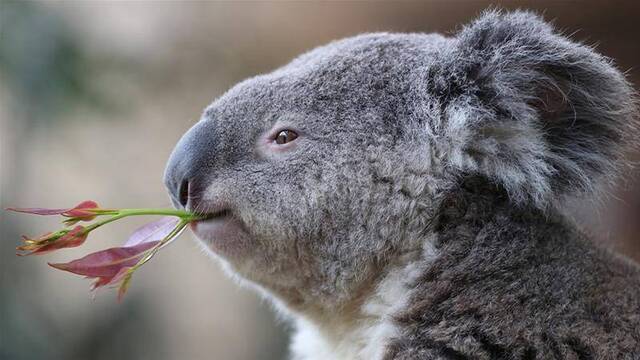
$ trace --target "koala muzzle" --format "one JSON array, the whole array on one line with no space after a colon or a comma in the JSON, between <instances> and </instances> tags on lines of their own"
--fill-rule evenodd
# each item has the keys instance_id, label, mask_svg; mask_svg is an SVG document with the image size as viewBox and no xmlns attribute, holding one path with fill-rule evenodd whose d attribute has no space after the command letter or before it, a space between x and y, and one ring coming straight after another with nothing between
<instances>
[{"instance_id":1,"label":"koala muzzle","mask_svg":"<svg viewBox=\"0 0 640 360\"><path fill-rule=\"evenodd\" d=\"M164 181L173 204L177 208L183 208L189 210L197 209L197 203L202 196L202 192L206 189L208 181L208 174L210 174L215 163L216 145L213 121L200 121L184 134L175 147L167 163L164 176Z\"/></svg>"}]
</instances>

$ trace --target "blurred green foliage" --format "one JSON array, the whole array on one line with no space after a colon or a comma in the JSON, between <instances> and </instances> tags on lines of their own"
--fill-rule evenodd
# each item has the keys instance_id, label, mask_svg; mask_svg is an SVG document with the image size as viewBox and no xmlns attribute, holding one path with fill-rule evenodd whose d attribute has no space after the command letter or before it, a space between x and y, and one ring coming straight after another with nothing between
<instances>
[{"instance_id":1,"label":"blurred green foliage","mask_svg":"<svg viewBox=\"0 0 640 360\"><path fill-rule=\"evenodd\" d=\"M99 70L85 52L63 20L48 8L30 1L2 1L0 5L0 75L21 109L27 111L26 121L34 122L41 121L53 121L64 110L79 103L106 109L109 103L96 89L92 84L92 74Z\"/></svg>"}]
</instances>

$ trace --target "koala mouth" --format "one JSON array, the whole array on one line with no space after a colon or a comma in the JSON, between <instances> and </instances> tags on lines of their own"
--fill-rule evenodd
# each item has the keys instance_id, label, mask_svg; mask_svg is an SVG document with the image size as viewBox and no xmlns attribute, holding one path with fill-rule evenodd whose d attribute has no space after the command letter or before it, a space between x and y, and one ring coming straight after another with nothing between
<instances>
[{"instance_id":1,"label":"koala mouth","mask_svg":"<svg viewBox=\"0 0 640 360\"><path fill-rule=\"evenodd\" d=\"M231 210L227 209L220 209L222 210L217 210L213 212L206 212L203 214L204 218L200 220L195 221L190 224L191 228L195 231L199 224L225 221L233 217Z\"/></svg>"},{"instance_id":2,"label":"koala mouth","mask_svg":"<svg viewBox=\"0 0 640 360\"><path fill-rule=\"evenodd\" d=\"M210 213L206 213L204 219L199 221L207 221L213 219L226 217L232 215L231 210L227 209L223 209Z\"/></svg>"},{"instance_id":3,"label":"koala mouth","mask_svg":"<svg viewBox=\"0 0 640 360\"><path fill-rule=\"evenodd\" d=\"M241 220L236 217L230 209L221 209L207 214L205 219L190 223L190 226L196 237L216 253L226 256L237 257L247 248L247 232L244 225Z\"/></svg>"}]
</instances>

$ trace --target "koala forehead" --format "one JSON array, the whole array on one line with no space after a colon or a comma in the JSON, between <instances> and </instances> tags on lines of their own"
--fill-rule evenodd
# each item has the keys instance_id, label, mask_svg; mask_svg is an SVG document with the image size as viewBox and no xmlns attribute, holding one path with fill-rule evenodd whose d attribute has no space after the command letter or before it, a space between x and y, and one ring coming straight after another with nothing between
<instances>
[{"instance_id":1,"label":"koala forehead","mask_svg":"<svg viewBox=\"0 0 640 360\"><path fill-rule=\"evenodd\" d=\"M417 78L424 76L426 70L436 62L437 55L451 40L437 34L399 34L377 33L358 36L330 43L300 56L285 66L267 74L254 77L239 83L206 109L202 120L216 122L216 132L226 138L235 137L241 133L253 138L271 128L277 123L293 125L313 136L322 137L330 136L337 131L348 131L352 134L373 138L398 131L399 121L412 116L412 110L407 104L416 104L415 97L429 96L424 91L424 81Z\"/></svg>"}]
</instances>

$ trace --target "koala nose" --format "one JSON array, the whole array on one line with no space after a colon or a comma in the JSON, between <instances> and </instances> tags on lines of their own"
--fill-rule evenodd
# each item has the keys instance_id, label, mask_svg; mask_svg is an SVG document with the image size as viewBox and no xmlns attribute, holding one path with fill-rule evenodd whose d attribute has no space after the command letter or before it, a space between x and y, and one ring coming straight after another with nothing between
<instances>
[{"instance_id":1,"label":"koala nose","mask_svg":"<svg viewBox=\"0 0 640 360\"><path fill-rule=\"evenodd\" d=\"M172 155L167 165L164 178L166 188L167 188L170 198L174 207L179 208L186 209L189 204L189 199L193 197L190 193L190 181L188 172L184 164L187 159L181 156L176 156Z\"/></svg>"},{"instance_id":2,"label":"koala nose","mask_svg":"<svg viewBox=\"0 0 640 360\"><path fill-rule=\"evenodd\" d=\"M212 121L200 121L184 134L175 147L167 163L164 176L164 181L174 207L192 210L196 207L195 201L201 198L201 191L206 188L207 179L212 170L211 168L215 162L215 143Z\"/></svg>"},{"instance_id":3,"label":"koala nose","mask_svg":"<svg viewBox=\"0 0 640 360\"><path fill-rule=\"evenodd\" d=\"M180 184L178 190L177 198L177 202L180 206L185 207L187 206L189 198L189 182L186 178L180 182Z\"/></svg>"},{"instance_id":4,"label":"koala nose","mask_svg":"<svg viewBox=\"0 0 640 360\"><path fill-rule=\"evenodd\" d=\"M175 208L179 208L191 210L194 206L193 199L197 197L192 194L191 187L191 182L186 178L181 180L175 181L165 181L168 192L173 205Z\"/></svg>"}]
</instances>

